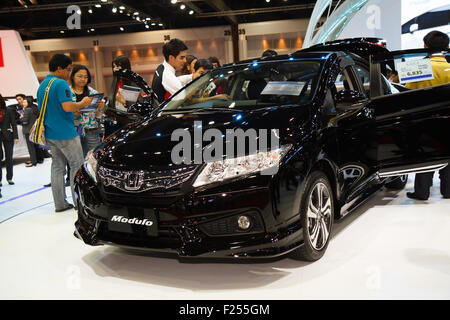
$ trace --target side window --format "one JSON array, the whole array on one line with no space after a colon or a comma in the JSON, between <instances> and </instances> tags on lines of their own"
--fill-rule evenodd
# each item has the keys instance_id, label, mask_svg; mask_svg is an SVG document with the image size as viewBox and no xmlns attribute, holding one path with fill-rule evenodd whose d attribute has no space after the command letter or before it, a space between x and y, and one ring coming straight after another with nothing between
<instances>
[{"instance_id":1,"label":"side window","mask_svg":"<svg viewBox=\"0 0 450 320\"><path fill-rule=\"evenodd\" d=\"M344 90L358 90L358 88L354 81L353 77L351 76L352 72L350 66L348 66L339 73L335 81L333 91L338 92Z\"/></svg>"},{"instance_id":2,"label":"side window","mask_svg":"<svg viewBox=\"0 0 450 320\"><path fill-rule=\"evenodd\" d=\"M370 75L368 70L360 66L355 66L355 68L354 68L358 78L360 79L362 85L367 96L370 97Z\"/></svg>"}]
</instances>

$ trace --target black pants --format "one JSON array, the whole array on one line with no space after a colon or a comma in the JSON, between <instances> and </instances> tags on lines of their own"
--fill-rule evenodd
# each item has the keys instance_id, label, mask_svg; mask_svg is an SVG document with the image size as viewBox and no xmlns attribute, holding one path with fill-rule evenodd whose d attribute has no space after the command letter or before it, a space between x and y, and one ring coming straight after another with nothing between
<instances>
[{"instance_id":1,"label":"black pants","mask_svg":"<svg viewBox=\"0 0 450 320\"><path fill-rule=\"evenodd\" d=\"M434 172L430 172L428 173L424 173L416 174L414 186L415 192L419 197L423 198L428 199L430 192L430 187L432 186L432 182L434 174ZM440 183L440 191L443 197L450 198L450 164L443 169L439 171Z\"/></svg>"},{"instance_id":2,"label":"black pants","mask_svg":"<svg viewBox=\"0 0 450 320\"><path fill-rule=\"evenodd\" d=\"M37 144L35 144L29 140L29 138L30 134L25 134L26 144L27 142L27 148L30 156L30 160L33 165L35 165L37 162L36 145Z\"/></svg>"},{"instance_id":3,"label":"black pants","mask_svg":"<svg viewBox=\"0 0 450 320\"><path fill-rule=\"evenodd\" d=\"M4 154L5 155L5 159L7 175L7 180L12 180L13 176L13 152L14 142L13 140L9 141L5 140L1 140L0 143L0 159L3 159ZM2 179L2 170L0 170L0 182ZM3 147L4 149L4 153L3 151Z\"/></svg>"}]
</instances>

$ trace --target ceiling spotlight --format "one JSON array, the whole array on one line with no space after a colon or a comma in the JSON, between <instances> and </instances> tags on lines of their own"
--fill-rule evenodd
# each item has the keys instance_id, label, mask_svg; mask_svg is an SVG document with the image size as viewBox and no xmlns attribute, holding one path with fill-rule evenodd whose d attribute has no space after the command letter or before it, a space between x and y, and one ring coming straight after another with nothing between
<instances>
[{"instance_id":1,"label":"ceiling spotlight","mask_svg":"<svg viewBox=\"0 0 450 320\"><path fill-rule=\"evenodd\" d=\"M101 8L101 4L95 4L96 9L97 8Z\"/></svg>"},{"instance_id":2,"label":"ceiling spotlight","mask_svg":"<svg viewBox=\"0 0 450 320\"><path fill-rule=\"evenodd\" d=\"M145 28L149 29L149 24L148 26L146 23Z\"/></svg>"},{"instance_id":3,"label":"ceiling spotlight","mask_svg":"<svg viewBox=\"0 0 450 320\"><path fill-rule=\"evenodd\" d=\"M157 24L162 27L164 25L161 23Z\"/></svg>"},{"instance_id":4,"label":"ceiling spotlight","mask_svg":"<svg viewBox=\"0 0 450 320\"><path fill-rule=\"evenodd\" d=\"M141 20L138 16L136 19L137 21L141 21Z\"/></svg>"},{"instance_id":5,"label":"ceiling spotlight","mask_svg":"<svg viewBox=\"0 0 450 320\"><path fill-rule=\"evenodd\" d=\"M77 10L77 14L80 15L82 14L81 10Z\"/></svg>"},{"instance_id":6,"label":"ceiling spotlight","mask_svg":"<svg viewBox=\"0 0 450 320\"><path fill-rule=\"evenodd\" d=\"M117 8L115 7L113 7L112 10L113 13L117 13Z\"/></svg>"},{"instance_id":7,"label":"ceiling spotlight","mask_svg":"<svg viewBox=\"0 0 450 320\"><path fill-rule=\"evenodd\" d=\"M157 24L154 22L150 25L155 26Z\"/></svg>"},{"instance_id":8,"label":"ceiling spotlight","mask_svg":"<svg viewBox=\"0 0 450 320\"><path fill-rule=\"evenodd\" d=\"M91 8L89 10L88 8L88 13L92 14L93 12Z\"/></svg>"},{"instance_id":9,"label":"ceiling spotlight","mask_svg":"<svg viewBox=\"0 0 450 320\"><path fill-rule=\"evenodd\" d=\"M125 6L120 6L119 9L121 10L125 10L126 9Z\"/></svg>"},{"instance_id":10,"label":"ceiling spotlight","mask_svg":"<svg viewBox=\"0 0 450 320\"><path fill-rule=\"evenodd\" d=\"M95 31L95 29L93 28L91 28L90 31Z\"/></svg>"},{"instance_id":11,"label":"ceiling spotlight","mask_svg":"<svg viewBox=\"0 0 450 320\"><path fill-rule=\"evenodd\" d=\"M120 31L124 31L124 28L122 27L120 27Z\"/></svg>"},{"instance_id":12,"label":"ceiling spotlight","mask_svg":"<svg viewBox=\"0 0 450 320\"><path fill-rule=\"evenodd\" d=\"M101 0L101 2L105 3L109 0Z\"/></svg>"},{"instance_id":13,"label":"ceiling spotlight","mask_svg":"<svg viewBox=\"0 0 450 320\"><path fill-rule=\"evenodd\" d=\"M118 12L122 14L124 12L121 10Z\"/></svg>"},{"instance_id":14,"label":"ceiling spotlight","mask_svg":"<svg viewBox=\"0 0 450 320\"><path fill-rule=\"evenodd\" d=\"M61 34L65 33L62 29L60 32L61 33L63 33Z\"/></svg>"},{"instance_id":15,"label":"ceiling spotlight","mask_svg":"<svg viewBox=\"0 0 450 320\"><path fill-rule=\"evenodd\" d=\"M139 12L134 12L134 15L139 15Z\"/></svg>"},{"instance_id":16,"label":"ceiling spotlight","mask_svg":"<svg viewBox=\"0 0 450 320\"><path fill-rule=\"evenodd\" d=\"M181 4L180 7L181 10L183 10L187 7L183 4Z\"/></svg>"},{"instance_id":17,"label":"ceiling spotlight","mask_svg":"<svg viewBox=\"0 0 450 320\"><path fill-rule=\"evenodd\" d=\"M173 4L176 4L177 2L177 0L171 0L172 5Z\"/></svg>"},{"instance_id":18,"label":"ceiling spotlight","mask_svg":"<svg viewBox=\"0 0 450 320\"><path fill-rule=\"evenodd\" d=\"M271 0L266 0L267 3L271 2L269 1Z\"/></svg>"},{"instance_id":19,"label":"ceiling spotlight","mask_svg":"<svg viewBox=\"0 0 450 320\"><path fill-rule=\"evenodd\" d=\"M148 17L144 20L149 21L152 19L149 17Z\"/></svg>"},{"instance_id":20,"label":"ceiling spotlight","mask_svg":"<svg viewBox=\"0 0 450 320\"><path fill-rule=\"evenodd\" d=\"M191 9L189 12L189 15L193 15L194 13L193 9L192 11Z\"/></svg>"}]
</instances>

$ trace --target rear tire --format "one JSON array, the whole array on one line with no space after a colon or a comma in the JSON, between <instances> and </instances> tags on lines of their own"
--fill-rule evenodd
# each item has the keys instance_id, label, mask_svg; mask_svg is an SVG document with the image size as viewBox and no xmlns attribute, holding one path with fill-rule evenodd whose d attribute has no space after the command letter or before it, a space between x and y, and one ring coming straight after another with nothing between
<instances>
[{"instance_id":1,"label":"rear tire","mask_svg":"<svg viewBox=\"0 0 450 320\"><path fill-rule=\"evenodd\" d=\"M396 178L390 182L386 184L385 185L386 188L393 190L402 190L406 186L408 179L408 175L403 175Z\"/></svg>"},{"instance_id":2,"label":"rear tire","mask_svg":"<svg viewBox=\"0 0 450 320\"><path fill-rule=\"evenodd\" d=\"M298 260L315 261L321 258L324 254L328 246L331 236L334 217L334 198L331 186L325 174L319 171L314 171L309 176L305 184L304 192L302 195L300 206L300 215L304 244L300 247L292 252L291 257Z\"/></svg>"}]
</instances>

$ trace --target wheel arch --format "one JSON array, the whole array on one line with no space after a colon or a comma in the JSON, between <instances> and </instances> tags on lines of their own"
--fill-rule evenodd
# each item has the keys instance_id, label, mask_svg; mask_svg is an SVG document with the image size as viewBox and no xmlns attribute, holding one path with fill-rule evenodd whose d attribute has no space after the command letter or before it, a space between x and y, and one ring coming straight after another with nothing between
<instances>
[{"instance_id":1,"label":"wheel arch","mask_svg":"<svg viewBox=\"0 0 450 320\"><path fill-rule=\"evenodd\" d=\"M334 200L334 218L340 218L340 203L339 198L338 187L337 170L330 160L322 158L313 165L310 172L319 171L323 172L326 175L331 186Z\"/></svg>"}]
</instances>

